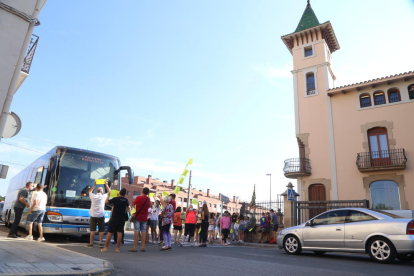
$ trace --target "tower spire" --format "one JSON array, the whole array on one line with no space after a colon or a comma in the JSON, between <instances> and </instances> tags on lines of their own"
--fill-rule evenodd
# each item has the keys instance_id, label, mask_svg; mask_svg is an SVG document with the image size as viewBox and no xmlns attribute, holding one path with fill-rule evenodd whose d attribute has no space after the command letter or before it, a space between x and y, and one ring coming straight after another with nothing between
<instances>
[{"instance_id":1,"label":"tower spire","mask_svg":"<svg viewBox=\"0 0 414 276\"><path fill-rule=\"evenodd\" d=\"M310 4L310 0L307 0L307 7L308 7L312 6Z\"/></svg>"},{"instance_id":2,"label":"tower spire","mask_svg":"<svg viewBox=\"0 0 414 276\"><path fill-rule=\"evenodd\" d=\"M314 27L320 25L320 24L310 4L310 0L308 0L306 8L296 29L295 32L301 31L306 29Z\"/></svg>"}]
</instances>

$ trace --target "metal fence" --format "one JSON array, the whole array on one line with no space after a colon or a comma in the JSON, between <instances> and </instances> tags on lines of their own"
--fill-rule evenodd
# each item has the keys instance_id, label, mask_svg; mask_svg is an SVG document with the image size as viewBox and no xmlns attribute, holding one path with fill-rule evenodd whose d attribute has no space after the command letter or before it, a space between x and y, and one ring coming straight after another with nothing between
<instances>
[{"instance_id":1,"label":"metal fence","mask_svg":"<svg viewBox=\"0 0 414 276\"><path fill-rule=\"evenodd\" d=\"M23 65L21 69L21 71L25 72L25 73L29 74L30 69L33 59L37 46L39 38L39 37L33 34L28 48L28 51L24 59Z\"/></svg>"},{"instance_id":2,"label":"metal fence","mask_svg":"<svg viewBox=\"0 0 414 276\"><path fill-rule=\"evenodd\" d=\"M293 208L292 213L292 221L293 225L297 225L302 223L320 214L329 210L335 209L346 208L369 208L369 200L336 200L334 201L296 201L292 204Z\"/></svg>"},{"instance_id":3,"label":"metal fence","mask_svg":"<svg viewBox=\"0 0 414 276\"><path fill-rule=\"evenodd\" d=\"M358 169L367 169L375 167L388 166L403 166L406 164L407 160L404 149L392 149L390 150L374 151L358 153L356 162Z\"/></svg>"}]
</instances>

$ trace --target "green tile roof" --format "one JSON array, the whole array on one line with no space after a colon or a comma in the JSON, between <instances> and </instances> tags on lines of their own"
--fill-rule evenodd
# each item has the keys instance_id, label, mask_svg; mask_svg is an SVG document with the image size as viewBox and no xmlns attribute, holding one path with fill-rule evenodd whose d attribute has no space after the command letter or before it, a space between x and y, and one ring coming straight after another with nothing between
<instances>
[{"instance_id":1,"label":"green tile roof","mask_svg":"<svg viewBox=\"0 0 414 276\"><path fill-rule=\"evenodd\" d=\"M307 29L320 25L320 24L309 2L305 10L297 27L295 31L295 32L299 32L303 30Z\"/></svg>"}]
</instances>

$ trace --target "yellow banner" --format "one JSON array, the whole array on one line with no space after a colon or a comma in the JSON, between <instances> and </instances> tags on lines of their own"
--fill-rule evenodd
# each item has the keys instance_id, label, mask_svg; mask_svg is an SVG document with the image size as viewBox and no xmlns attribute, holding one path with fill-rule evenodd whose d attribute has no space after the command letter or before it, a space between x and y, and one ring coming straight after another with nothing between
<instances>
[{"instance_id":1,"label":"yellow banner","mask_svg":"<svg viewBox=\"0 0 414 276\"><path fill-rule=\"evenodd\" d=\"M184 178L182 177L181 176L178 182L178 184L183 184Z\"/></svg>"},{"instance_id":2,"label":"yellow banner","mask_svg":"<svg viewBox=\"0 0 414 276\"><path fill-rule=\"evenodd\" d=\"M149 198L154 198L155 193L149 193Z\"/></svg>"},{"instance_id":3,"label":"yellow banner","mask_svg":"<svg viewBox=\"0 0 414 276\"><path fill-rule=\"evenodd\" d=\"M162 194L164 195L162 196L168 196L170 194L166 191L165 190Z\"/></svg>"},{"instance_id":4,"label":"yellow banner","mask_svg":"<svg viewBox=\"0 0 414 276\"><path fill-rule=\"evenodd\" d=\"M117 190L111 190L110 193L109 197L111 198L119 196L118 195L119 191Z\"/></svg>"},{"instance_id":5,"label":"yellow banner","mask_svg":"<svg viewBox=\"0 0 414 276\"><path fill-rule=\"evenodd\" d=\"M188 165L192 165L193 163L193 158L189 159L187 166Z\"/></svg>"},{"instance_id":6,"label":"yellow banner","mask_svg":"<svg viewBox=\"0 0 414 276\"><path fill-rule=\"evenodd\" d=\"M186 169L185 169L182 174L184 176L186 176L188 174L188 170Z\"/></svg>"},{"instance_id":7,"label":"yellow banner","mask_svg":"<svg viewBox=\"0 0 414 276\"><path fill-rule=\"evenodd\" d=\"M177 185L174 191L175 194L178 194L180 190L180 187L178 186Z\"/></svg>"},{"instance_id":8,"label":"yellow banner","mask_svg":"<svg viewBox=\"0 0 414 276\"><path fill-rule=\"evenodd\" d=\"M196 199L192 199L192 203L193 205L197 205L198 207L198 200Z\"/></svg>"}]
</instances>

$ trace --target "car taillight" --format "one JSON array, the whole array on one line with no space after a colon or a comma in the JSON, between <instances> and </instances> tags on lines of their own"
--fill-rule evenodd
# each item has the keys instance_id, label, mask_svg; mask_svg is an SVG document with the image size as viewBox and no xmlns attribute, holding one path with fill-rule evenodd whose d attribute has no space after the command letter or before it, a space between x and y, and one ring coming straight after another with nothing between
<instances>
[{"instance_id":1,"label":"car taillight","mask_svg":"<svg viewBox=\"0 0 414 276\"><path fill-rule=\"evenodd\" d=\"M414 235L414 220L413 220L409 222L407 226L407 229L406 234L409 235Z\"/></svg>"}]
</instances>

